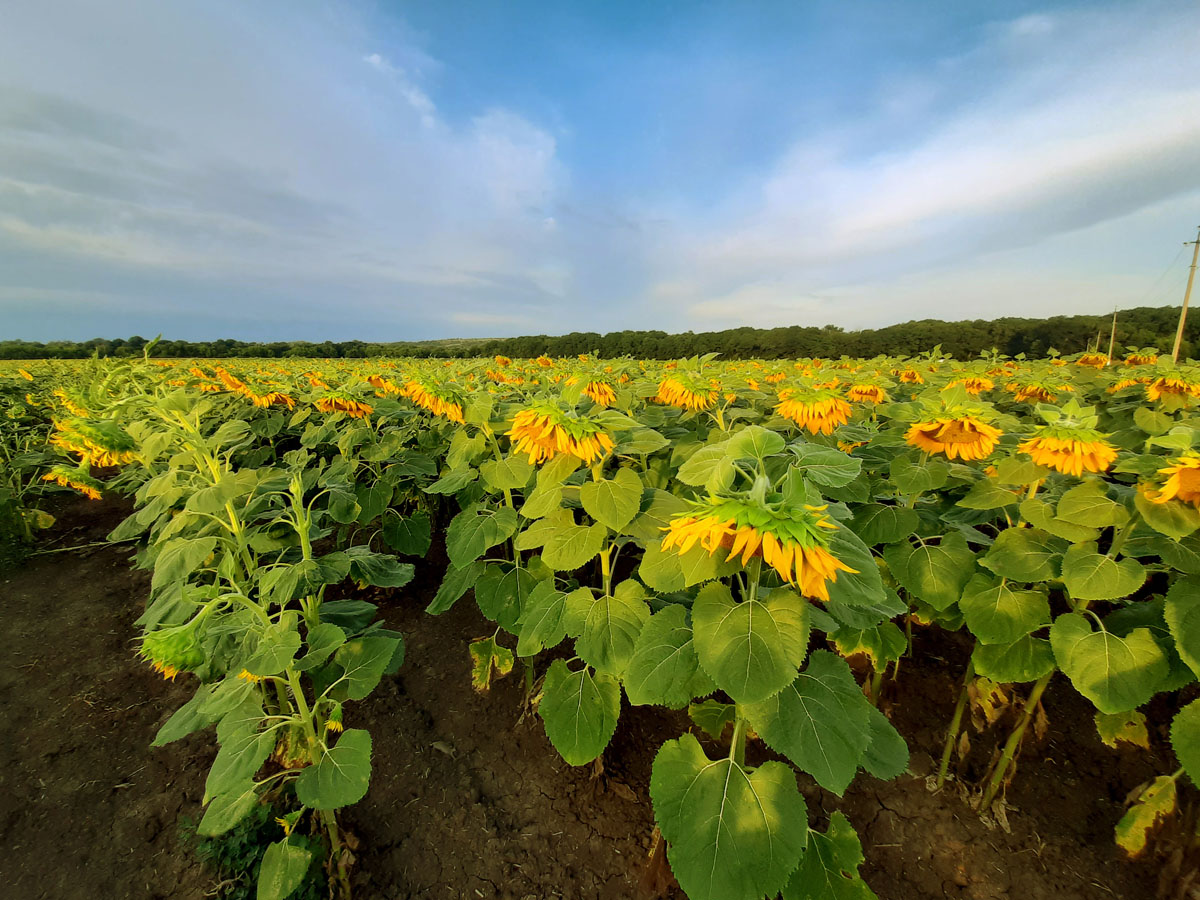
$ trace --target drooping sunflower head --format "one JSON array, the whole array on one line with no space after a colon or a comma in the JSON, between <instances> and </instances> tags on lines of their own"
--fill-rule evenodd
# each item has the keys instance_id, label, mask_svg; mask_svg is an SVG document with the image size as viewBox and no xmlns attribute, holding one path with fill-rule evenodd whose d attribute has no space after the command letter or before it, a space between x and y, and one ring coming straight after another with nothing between
<instances>
[{"instance_id":1,"label":"drooping sunflower head","mask_svg":"<svg viewBox=\"0 0 1200 900\"><path fill-rule=\"evenodd\" d=\"M22 378L27 381L34 381L34 376L29 371L24 368L18 368L18 375Z\"/></svg>"},{"instance_id":2,"label":"drooping sunflower head","mask_svg":"<svg viewBox=\"0 0 1200 900\"><path fill-rule=\"evenodd\" d=\"M838 527L825 512L825 506L789 505L780 494L752 491L747 493L729 496L712 495L705 500L692 502L689 509L675 516L667 527L660 549L683 555L698 544L711 555L725 551L727 561L740 556L743 567L757 555L786 582L796 586L805 597L829 601L828 584L836 582L839 571L856 573L829 550L829 537Z\"/></svg>"},{"instance_id":3,"label":"drooping sunflower head","mask_svg":"<svg viewBox=\"0 0 1200 900\"><path fill-rule=\"evenodd\" d=\"M1035 436L1021 443L1018 449L1030 456L1037 465L1055 469L1061 473L1079 477L1084 471L1099 473L1107 471L1116 459L1119 452L1105 440L1105 435L1092 428L1068 422L1042 425Z\"/></svg>"},{"instance_id":4,"label":"drooping sunflower head","mask_svg":"<svg viewBox=\"0 0 1200 900\"><path fill-rule=\"evenodd\" d=\"M542 368L550 368L554 366L553 360L544 355L539 355L535 361L536 365Z\"/></svg>"},{"instance_id":5,"label":"drooping sunflower head","mask_svg":"<svg viewBox=\"0 0 1200 900\"><path fill-rule=\"evenodd\" d=\"M977 396L981 393L992 390L995 385L994 381L986 376L974 375L969 375L950 381L947 386L961 385L967 393L973 396Z\"/></svg>"},{"instance_id":6,"label":"drooping sunflower head","mask_svg":"<svg viewBox=\"0 0 1200 900\"><path fill-rule=\"evenodd\" d=\"M538 465L559 455L570 455L590 466L603 459L615 446L614 441L601 424L574 412L566 412L553 405L544 404L522 410L515 415L513 427L505 434L513 441L515 452L528 455L530 464Z\"/></svg>"},{"instance_id":7,"label":"drooping sunflower head","mask_svg":"<svg viewBox=\"0 0 1200 900\"><path fill-rule=\"evenodd\" d=\"M1158 470L1158 475L1166 478L1158 487L1149 486L1145 494L1151 501L1162 504L1172 500L1190 504L1200 510L1200 451L1185 451L1184 453L1169 460L1170 464Z\"/></svg>"},{"instance_id":8,"label":"drooping sunflower head","mask_svg":"<svg viewBox=\"0 0 1200 900\"><path fill-rule=\"evenodd\" d=\"M1044 403L1054 403L1059 393L1074 392L1075 388L1064 382L1043 379L1012 382L1005 388L1015 394L1015 402Z\"/></svg>"},{"instance_id":9,"label":"drooping sunflower head","mask_svg":"<svg viewBox=\"0 0 1200 900\"><path fill-rule=\"evenodd\" d=\"M179 673L194 671L204 663L205 657L199 638L199 622L197 618L188 623L147 632L142 639L140 655L149 662L154 670L161 673L166 679L174 680Z\"/></svg>"},{"instance_id":10,"label":"drooping sunflower head","mask_svg":"<svg viewBox=\"0 0 1200 900\"><path fill-rule=\"evenodd\" d=\"M53 466L48 473L43 475L42 479L77 491L92 500L97 500L101 498L102 483L81 468L72 468L64 466Z\"/></svg>"},{"instance_id":11,"label":"drooping sunflower head","mask_svg":"<svg viewBox=\"0 0 1200 900\"><path fill-rule=\"evenodd\" d=\"M944 454L948 459L975 460L985 458L993 452L1003 432L984 421L976 414L962 413L937 416L925 421L914 423L908 430L905 437L908 444L931 454Z\"/></svg>"},{"instance_id":12,"label":"drooping sunflower head","mask_svg":"<svg viewBox=\"0 0 1200 900\"><path fill-rule=\"evenodd\" d=\"M77 393L69 391L63 388L56 388L51 393L60 405L72 415L81 418L86 418L91 415L82 397Z\"/></svg>"},{"instance_id":13,"label":"drooping sunflower head","mask_svg":"<svg viewBox=\"0 0 1200 900\"><path fill-rule=\"evenodd\" d=\"M910 368L899 369L894 372L902 383L919 384L924 384L925 380L921 373L914 368Z\"/></svg>"},{"instance_id":14,"label":"drooping sunflower head","mask_svg":"<svg viewBox=\"0 0 1200 900\"><path fill-rule=\"evenodd\" d=\"M876 404L886 402L888 398L887 392L882 386L872 383L859 383L851 386L847 392L848 399L853 402Z\"/></svg>"},{"instance_id":15,"label":"drooping sunflower head","mask_svg":"<svg viewBox=\"0 0 1200 900\"><path fill-rule=\"evenodd\" d=\"M463 399L454 388L447 384L436 384L431 381L418 381L414 379L406 384L402 395L423 409L427 409L436 416L442 416L459 425L463 425Z\"/></svg>"},{"instance_id":16,"label":"drooping sunflower head","mask_svg":"<svg viewBox=\"0 0 1200 900\"><path fill-rule=\"evenodd\" d=\"M1103 368L1107 366L1109 362L1108 355L1099 353L1085 353L1075 360L1075 364L1082 367Z\"/></svg>"},{"instance_id":17,"label":"drooping sunflower head","mask_svg":"<svg viewBox=\"0 0 1200 900\"><path fill-rule=\"evenodd\" d=\"M799 427L807 430L811 433L831 434L833 430L849 421L852 411L850 405L831 388L825 387L804 389L786 388L779 393L779 402L774 409L777 414L792 421Z\"/></svg>"},{"instance_id":18,"label":"drooping sunflower head","mask_svg":"<svg viewBox=\"0 0 1200 900\"><path fill-rule=\"evenodd\" d=\"M314 404L320 412L331 413L342 412L353 418L367 419L372 413L373 407L355 397L350 393L345 391L330 391L314 400Z\"/></svg>"},{"instance_id":19,"label":"drooping sunflower head","mask_svg":"<svg viewBox=\"0 0 1200 900\"><path fill-rule=\"evenodd\" d=\"M591 399L596 405L607 408L616 402L616 395L614 390L608 382L597 380L592 380L587 382L583 390L583 394Z\"/></svg>"},{"instance_id":20,"label":"drooping sunflower head","mask_svg":"<svg viewBox=\"0 0 1200 900\"><path fill-rule=\"evenodd\" d=\"M123 465L133 461L138 453L135 440L113 420L90 420L78 418L55 422L55 429L49 440L51 444L79 455L81 462L89 466L100 467Z\"/></svg>"},{"instance_id":21,"label":"drooping sunflower head","mask_svg":"<svg viewBox=\"0 0 1200 900\"><path fill-rule=\"evenodd\" d=\"M718 391L714 389L706 382L697 377L678 371L660 382L657 394L654 398L656 402L677 407L692 412L710 409L718 400Z\"/></svg>"},{"instance_id":22,"label":"drooping sunflower head","mask_svg":"<svg viewBox=\"0 0 1200 900\"><path fill-rule=\"evenodd\" d=\"M1157 353L1145 352L1137 352L1129 354L1125 359L1124 364L1128 366L1154 365L1158 359Z\"/></svg>"},{"instance_id":23,"label":"drooping sunflower head","mask_svg":"<svg viewBox=\"0 0 1200 900\"><path fill-rule=\"evenodd\" d=\"M1150 381L1146 386L1146 396L1151 401L1157 401L1166 396L1176 396L1188 398L1200 398L1200 382L1191 377L1179 374L1161 376Z\"/></svg>"},{"instance_id":24,"label":"drooping sunflower head","mask_svg":"<svg viewBox=\"0 0 1200 900\"><path fill-rule=\"evenodd\" d=\"M365 380L372 387L376 389L376 395L381 397L402 395L402 388L397 385L390 379L378 373L374 373L367 376Z\"/></svg>"}]
</instances>

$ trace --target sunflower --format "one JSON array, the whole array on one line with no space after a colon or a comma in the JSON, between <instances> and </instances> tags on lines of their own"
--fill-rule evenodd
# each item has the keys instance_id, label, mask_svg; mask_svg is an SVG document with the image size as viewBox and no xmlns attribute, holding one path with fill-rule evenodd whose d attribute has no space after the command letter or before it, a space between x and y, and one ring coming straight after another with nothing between
<instances>
[{"instance_id":1,"label":"sunflower","mask_svg":"<svg viewBox=\"0 0 1200 900\"><path fill-rule=\"evenodd\" d=\"M448 388L441 386L433 386L411 379L405 386L402 394L418 406L458 424L464 424L463 404L456 394Z\"/></svg>"},{"instance_id":2,"label":"sunflower","mask_svg":"<svg viewBox=\"0 0 1200 900\"><path fill-rule=\"evenodd\" d=\"M951 460L958 458L965 461L985 458L992 453L1002 433L1000 430L971 415L965 415L958 417L940 417L930 421L914 423L905 435L907 443L930 453L942 453Z\"/></svg>"},{"instance_id":3,"label":"sunflower","mask_svg":"<svg viewBox=\"0 0 1200 900\"><path fill-rule=\"evenodd\" d=\"M1149 383L1151 379L1147 378L1131 378L1127 377L1118 380L1107 389L1107 393L1115 393L1129 387L1141 384L1144 385Z\"/></svg>"},{"instance_id":4,"label":"sunflower","mask_svg":"<svg viewBox=\"0 0 1200 900\"><path fill-rule=\"evenodd\" d=\"M535 361L538 366L542 368L551 368L554 364L553 360L544 355L539 355Z\"/></svg>"},{"instance_id":5,"label":"sunflower","mask_svg":"<svg viewBox=\"0 0 1200 900\"><path fill-rule=\"evenodd\" d=\"M1090 428L1058 423L1042 426L1036 436L1025 441L1019 445L1020 452L1028 454L1037 465L1053 468L1061 473L1079 476L1085 471L1099 473L1107 471L1116 459L1118 451L1104 440L1104 435Z\"/></svg>"},{"instance_id":6,"label":"sunflower","mask_svg":"<svg viewBox=\"0 0 1200 900\"><path fill-rule=\"evenodd\" d=\"M76 418L55 423L55 430L48 440L52 444L80 456L81 460L90 466L103 467L121 465L131 462L136 458L136 443L121 427L111 420L92 421Z\"/></svg>"},{"instance_id":7,"label":"sunflower","mask_svg":"<svg viewBox=\"0 0 1200 900\"><path fill-rule=\"evenodd\" d=\"M1074 387L1064 384L1053 384L1046 382L1029 382L1025 383L1013 382L1005 387L1015 394L1015 402L1028 402L1035 403L1039 402L1054 403L1059 392L1074 392Z\"/></svg>"},{"instance_id":8,"label":"sunflower","mask_svg":"<svg viewBox=\"0 0 1200 900\"><path fill-rule=\"evenodd\" d=\"M513 440L516 453L528 454L530 464L539 464L559 455L571 455L590 465L603 459L614 446L614 442L601 425L579 416L566 413L553 406L542 405L520 411L515 417L513 427L505 435Z\"/></svg>"},{"instance_id":9,"label":"sunflower","mask_svg":"<svg viewBox=\"0 0 1200 900\"><path fill-rule=\"evenodd\" d=\"M951 381L947 386L961 385L967 392L973 396L977 396L983 392L992 390L995 386L993 380L989 378L981 376L967 376L962 378Z\"/></svg>"},{"instance_id":10,"label":"sunflower","mask_svg":"<svg viewBox=\"0 0 1200 900\"><path fill-rule=\"evenodd\" d=\"M240 392L256 406L266 408L275 405L284 406L291 411L295 406L295 400L290 396L277 390L269 390L263 393L258 393L248 388Z\"/></svg>"},{"instance_id":11,"label":"sunflower","mask_svg":"<svg viewBox=\"0 0 1200 900\"><path fill-rule=\"evenodd\" d=\"M218 378L222 383L226 389L232 392L242 392L246 387L245 382L240 379L221 367L217 367L215 371Z\"/></svg>"},{"instance_id":12,"label":"sunflower","mask_svg":"<svg viewBox=\"0 0 1200 900\"><path fill-rule=\"evenodd\" d=\"M512 360L506 356L500 355L494 356L494 361L497 366L503 367L507 367L512 364Z\"/></svg>"},{"instance_id":13,"label":"sunflower","mask_svg":"<svg viewBox=\"0 0 1200 900\"><path fill-rule=\"evenodd\" d=\"M73 416L85 418L89 416L90 412L85 408L78 397L73 397L67 393L64 389L57 388L52 391L53 396L58 399L62 406L68 410Z\"/></svg>"},{"instance_id":14,"label":"sunflower","mask_svg":"<svg viewBox=\"0 0 1200 900\"><path fill-rule=\"evenodd\" d=\"M253 674L246 669L242 669L239 673L237 677L242 680L255 684L261 683L263 677Z\"/></svg>"},{"instance_id":15,"label":"sunflower","mask_svg":"<svg viewBox=\"0 0 1200 900\"><path fill-rule=\"evenodd\" d=\"M373 411L373 407L355 398L347 392L331 392L314 400L314 404L320 412L330 413L343 412L353 418L360 418L365 419L370 416Z\"/></svg>"},{"instance_id":16,"label":"sunflower","mask_svg":"<svg viewBox=\"0 0 1200 900\"><path fill-rule=\"evenodd\" d=\"M1075 365L1086 367L1103 368L1107 366L1109 362L1108 356L1104 354L1094 353L1085 353L1075 361Z\"/></svg>"},{"instance_id":17,"label":"sunflower","mask_svg":"<svg viewBox=\"0 0 1200 900\"><path fill-rule=\"evenodd\" d=\"M671 377L663 380L654 399L658 402L691 411L707 410L715 404L719 392L701 386L695 383L689 383L679 377Z\"/></svg>"},{"instance_id":18,"label":"sunflower","mask_svg":"<svg viewBox=\"0 0 1200 900\"><path fill-rule=\"evenodd\" d=\"M1200 383L1191 382L1177 376L1161 376L1146 384L1146 397L1151 401L1157 401L1162 397L1168 395L1180 395L1195 398L1200 397Z\"/></svg>"},{"instance_id":19,"label":"sunflower","mask_svg":"<svg viewBox=\"0 0 1200 900\"><path fill-rule=\"evenodd\" d=\"M401 395L402 389L391 380L379 374L372 374L366 377L366 382L371 386L376 389L377 396L383 397L389 395Z\"/></svg>"},{"instance_id":20,"label":"sunflower","mask_svg":"<svg viewBox=\"0 0 1200 900\"><path fill-rule=\"evenodd\" d=\"M312 372L304 373L311 387L328 390L329 386L324 380L321 372L312 371Z\"/></svg>"},{"instance_id":21,"label":"sunflower","mask_svg":"<svg viewBox=\"0 0 1200 900\"><path fill-rule=\"evenodd\" d=\"M855 402L876 404L885 402L888 398L887 392L880 386L868 383L852 385L848 390L847 395L850 401Z\"/></svg>"},{"instance_id":22,"label":"sunflower","mask_svg":"<svg viewBox=\"0 0 1200 900\"><path fill-rule=\"evenodd\" d=\"M1169 465L1158 470L1158 474L1168 476L1160 488L1147 490L1146 495L1154 503L1165 503L1173 499L1200 508L1200 453L1188 451L1181 456L1172 458Z\"/></svg>"},{"instance_id":23,"label":"sunflower","mask_svg":"<svg viewBox=\"0 0 1200 900\"><path fill-rule=\"evenodd\" d=\"M42 476L42 480L58 484L63 487L74 489L90 499L97 500L101 498L101 492L102 484L82 469L74 469L63 466L54 466L51 470Z\"/></svg>"},{"instance_id":24,"label":"sunflower","mask_svg":"<svg viewBox=\"0 0 1200 900\"><path fill-rule=\"evenodd\" d=\"M601 381L589 381L583 389L583 393L599 406L608 407L615 403L616 399L615 391L607 382Z\"/></svg>"},{"instance_id":25,"label":"sunflower","mask_svg":"<svg viewBox=\"0 0 1200 900\"><path fill-rule=\"evenodd\" d=\"M165 679L174 680L176 676L182 672L195 671L204 661L205 657L197 634L200 616L183 625L164 628L144 634L142 639L141 656L150 662L153 669L162 674Z\"/></svg>"},{"instance_id":26,"label":"sunflower","mask_svg":"<svg viewBox=\"0 0 1200 900\"><path fill-rule=\"evenodd\" d=\"M849 404L829 390L812 390L798 396L790 390L786 389L779 394L780 403L774 408L777 414L794 422L798 427L806 429L811 433L831 434L835 428L848 422L852 412Z\"/></svg>"},{"instance_id":27,"label":"sunflower","mask_svg":"<svg viewBox=\"0 0 1200 900\"><path fill-rule=\"evenodd\" d=\"M1131 366L1152 365L1156 363L1158 358L1157 354L1152 354L1132 353L1125 358L1124 365Z\"/></svg>"},{"instance_id":28,"label":"sunflower","mask_svg":"<svg viewBox=\"0 0 1200 900\"><path fill-rule=\"evenodd\" d=\"M19 376L25 380L30 381L34 381L34 376L30 372L23 368L19 368L18 371Z\"/></svg>"},{"instance_id":29,"label":"sunflower","mask_svg":"<svg viewBox=\"0 0 1200 900\"><path fill-rule=\"evenodd\" d=\"M699 543L711 556L727 548L726 562L740 555L743 567L756 555L774 569L786 583L796 585L804 596L825 601L829 600L828 584L836 582L839 571L857 573L828 550L828 533L839 528L825 513L825 506L787 506L780 494L769 494L757 483L751 492L731 497L710 496L707 500L692 503L692 509L676 515L667 527L661 548L664 552L673 549L682 556Z\"/></svg>"},{"instance_id":30,"label":"sunflower","mask_svg":"<svg viewBox=\"0 0 1200 900\"><path fill-rule=\"evenodd\" d=\"M924 377L916 370L912 368L898 370L896 373L902 383L921 384L925 383Z\"/></svg>"}]
</instances>

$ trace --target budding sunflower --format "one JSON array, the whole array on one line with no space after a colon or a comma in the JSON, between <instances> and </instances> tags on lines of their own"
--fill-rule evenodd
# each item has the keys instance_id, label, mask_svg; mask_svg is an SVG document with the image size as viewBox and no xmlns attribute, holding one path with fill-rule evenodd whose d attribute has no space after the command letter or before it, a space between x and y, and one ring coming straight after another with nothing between
<instances>
[{"instance_id":1,"label":"budding sunflower","mask_svg":"<svg viewBox=\"0 0 1200 900\"><path fill-rule=\"evenodd\" d=\"M981 459L991 454L1003 432L971 415L964 415L959 417L940 417L929 421L914 423L906 434L906 443L930 453L941 453L951 460L958 458L965 461Z\"/></svg>"},{"instance_id":2,"label":"budding sunflower","mask_svg":"<svg viewBox=\"0 0 1200 900\"><path fill-rule=\"evenodd\" d=\"M344 727L343 724L343 707L341 703L337 701L330 710L326 723L326 727L328 731L337 732L342 732Z\"/></svg>"},{"instance_id":3,"label":"budding sunflower","mask_svg":"<svg viewBox=\"0 0 1200 900\"><path fill-rule=\"evenodd\" d=\"M698 543L712 555L728 548L727 561L740 555L743 567L756 555L774 569L786 583L796 585L805 597L829 601L828 584L836 582L839 571L857 573L828 550L828 533L839 528L824 512L825 506L787 505L780 494L767 492L760 481L751 492L731 497L710 496L707 500L692 503L692 509L676 516L667 527L661 548L664 552L673 549L682 556Z\"/></svg>"},{"instance_id":4,"label":"budding sunflower","mask_svg":"<svg viewBox=\"0 0 1200 900\"><path fill-rule=\"evenodd\" d=\"M614 446L614 442L600 424L574 414L569 414L551 406L543 405L520 411L515 417L513 427L505 434L515 442L516 452L528 455L531 464L540 464L560 454L574 456L589 465L604 458Z\"/></svg>"},{"instance_id":5,"label":"budding sunflower","mask_svg":"<svg viewBox=\"0 0 1200 900\"><path fill-rule=\"evenodd\" d=\"M180 673L194 671L206 660L198 635L200 621L198 617L183 625L169 627L145 633L142 638L141 656L149 662L154 670L163 674L164 678L172 680Z\"/></svg>"}]
</instances>

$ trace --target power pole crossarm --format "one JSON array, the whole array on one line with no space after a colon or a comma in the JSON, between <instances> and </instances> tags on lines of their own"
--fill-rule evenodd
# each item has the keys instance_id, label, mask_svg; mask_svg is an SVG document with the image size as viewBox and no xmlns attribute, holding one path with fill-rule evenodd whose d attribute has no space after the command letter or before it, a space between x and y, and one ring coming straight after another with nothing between
<instances>
[{"instance_id":1,"label":"power pole crossarm","mask_svg":"<svg viewBox=\"0 0 1200 900\"><path fill-rule=\"evenodd\" d=\"M1173 363L1177 362L1184 331L1189 302L1197 266L1197 260L1200 255L1200 229L1198 227L1197 240L1189 243L1194 244L1193 258L1190 268L1176 336L1172 354Z\"/></svg>"}]
</instances>

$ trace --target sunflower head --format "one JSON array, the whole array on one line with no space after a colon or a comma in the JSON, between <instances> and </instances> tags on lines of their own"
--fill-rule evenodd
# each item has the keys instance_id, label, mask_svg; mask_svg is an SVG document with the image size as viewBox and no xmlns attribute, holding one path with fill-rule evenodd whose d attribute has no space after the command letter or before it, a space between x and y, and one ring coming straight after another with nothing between
<instances>
[{"instance_id":1,"label":"sunflower head","mask_svg":"<svg viewBox=\"0 0 1200 900\"><path fill-rule=\"evenodd\" d=\"M149 662L154 670L163 674L164 678L172 680L180 673L194 671L204 663L205 657L199 638L199 618L188 623L148 632L142 637L141 656Z\"/></svg>"},{"instance_id":2,"label":"sunflower head","mask_svg":"<svg viewBox=\"0 0 1200 900\"><path fill-rule=\"evenodd\" d=\"M876 404L886 402L888 398L886 390L881 386L869 382L852 385L847 392L848 399L853 402Z\"/></svg>"},{"instance_id":3,"label":"sunflower head","mask_svg":"<svg viewBox=\"0 0 1200 900\"><path fill-rule=\"evenodd\" d=\"M407 382L402 394L418 406L458 424L464 424L463 401L457 390L447 384L438 384L429 380L423 381L414 379Z\"/></svg>"},{"instance_id":4,"label":"sunflower head","mask_svg":"<svg viewBox=\"0 0 1200 900\"><path fill-rule=\"evenodd\" d=\"M710 409L718 400L718 391L699 377L676 371L677 372L661 381L654 401L693 412Z\"/></svg>"},{"instance_id":5,"label":"sunflower head","mask_svg":"<svg viewBox=\"0 0 1200 900\"><path fill-rule=\"evenodd\" d=\"M102 467L123 465L136 459L136 441L113 420L91 420L80 418L73 418L55 423L55 430L49 439L51 444L79 455L82 462L89 466Z\"/></svg>"},{"instance_id":6,"label":"sunflower head","mask_svg":"<svg viewBox=\"0 0 1200 900\"><path fill-rule=\"evenodd\" d=\"M42 480L54 483L77 491L90 499L97 500L101 498L102 484L82 468L72 468L65 466L55 466L42 476Z\"/></svg>"},{"instance_id":7,"label":"sunflower head","mask_svg":"<svg viewBox=\"0 0 1200 900\"><path fill-rule=\"evenodd\" d=\"M831 434L833 430L849 421L852 412L849 403L830 387L814 387L806 389L796 389L786 388L779 392L779 402L774 409L776 413L814 434Z\"/></svg>"},{"instance_id":8,"label":"sunflower head","mask_svg":"<svg viewBox=\"0 0 1200 900\"><path fill-rule=\"evenodd\" d=\"M1163 482L1156 487L1148 487L1145 495L1154 503L1165 503L1172 500L1192 505L1200 510L1200 451L1185 451L1182 455L1169 459L1169 465L1158 470L1158 475Z\"/></svg>"},{"instance_id":9,"label":"sunflower head","mask_svg":"<svg viewBox=\"0 0 1200 900\"><path fill-rule=\"evenodd\" d=\"M614 441L601 424L574 412L568 412L549 404L542 404L517 412L512 428L505 434L513 441L515 452L528 455L530 463L536 465L560 455L570 455L590 466L603 459L614 447Z\"/></svg>"},{"instance_id":10,"label":"sunflower head","mask_svg":"<svg viewBox=\"0 0 1200 900\"><path fill-rule=\"evenodd\" d=\"M1131 366L1152 365L1156 363L1158 359L1158 353L1143 351L1129 354L1124 361L1125 366Z\"/></svg>"},{"instance_id":11,"label":"sunflower head","mask_svg":"<svg viewBox=\"0 0 1200 900\"><path fill-rule=\"evenodd\" d=\"M1200 398L1200 381L1190 374L1177 373L1157 377L1146 384L1146 397L1151 401L1158 401L1166 397L1195 398Z\"/></svg>"},{"instance_id":12,"label":"sunflower head","mask_svg":"<svg viewBox=\"0 0 1200 900\"><path fill-rule=\"evenodd\" d=\"M949 460L959 459L967 461L985 458L993 452L1002 434L1000 430L989 424L977 415L968 413L955 414L950 413L912 424L905 437L908 444L931 454L944 454Z\"/></svg>"},{"instance_id":13,"label":"sunflower head","mask_svg":"<svg viewBox=\"0 0 1200 900\"><path fill-rule=\"evenodd\" d=\"M587 383L583 389L583 394L588 397L597 405L603 407L608 407L612 405L616 402L616 395L614 390L608 382L604 381L592 380Z\"/></svg>"},{"instance_id":14,"label":"sunflower head","mask_svg":"<svg viewBox=\"0 0 1200 900\"><path fill-rule=\"evenodd\" d=\"M675 516L667 527L661 547L663 551L674 550L682 556L698 544L711 555L727 551L726 561L740 556L743 567L756 556L777 572L784 582L795 585L805 597L829 601L828 584L836 582L839 571L857 572L835 557L828 547L829 535L839 527L825 514L825 507L788 503L782 494L771 492L767 480L760 477L751 491L732 495L710 495L706 500L690 502L690 508Z\"/></svg>"},{"instance_id":15,"label":"sunflower head","mask_svg":"<svg viewBox=\"0 0 1200 900\"><path fill-rule=\"evenodd\" d=\"M352 418L367 419L373 411L373 407L361 401L348 392L344 391L330 391L314 400L314 404L320 412L330 413L343 412Z\"/></svg>"},{"instance_id":16,"label":"sunflower head","mask_svg":"<svg viewBox=\"0 0 1200 900\"><path fill-rule=\"evenodd\" d=\"M1093 353L1085 353L1075 360L1075 364L1082 367L1103 368L1107 366L1109 362L1107 354Z\"/></svg>"}]
</instances>

